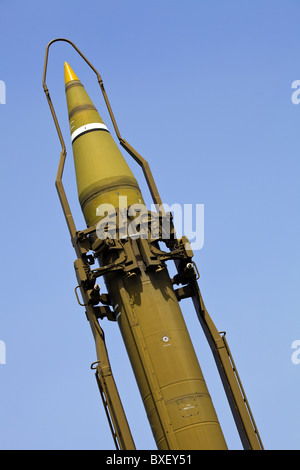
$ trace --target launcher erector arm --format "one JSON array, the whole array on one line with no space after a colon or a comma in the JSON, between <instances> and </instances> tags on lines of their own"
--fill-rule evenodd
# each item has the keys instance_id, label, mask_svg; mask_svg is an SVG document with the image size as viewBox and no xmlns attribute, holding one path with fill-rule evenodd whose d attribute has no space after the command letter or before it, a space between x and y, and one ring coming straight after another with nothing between
<instances>
[{"instance_id":1,"label":"launcher erector arm","mask_svg":"<svg viewBox=\"0 0 300 470\"><path fill-rule=\"evenodd\" d=\"M106 317L110 320L115 320L115 312L111 309L109 297L105 294L100 294L96 282L97 277L119 270L128 277L137 272L138 264L131 246L123 240L116 240L97 242L95 238L95 230L92 226L82 231L77 230L63 186L62 178L66 155L65 144L46 83L46 77L49 48L54 42L61 41L69 43L80 55L95 73L117 136L120 144L141 167L155 205L164 214L162 202L148 163L126 140L122 138L113 113L100 75L79 49L69 39L57 38L50 42L46 49L43 78L43 86L59 137L62 149L57 173L56 186L77 258L75 262L75 269L82 300L86 313L94 337L98 360L92 365L96 372L96 378L116 447L122 450L136 449L112 373L105 344L104 333L98 322L99 319ZM159 271L167 260L174 260L178 272L173 281L173 289L178 301L188 297L192 299L198 318L213 354L244 449L262 450L263 446L225 336L219 333L205 307L197 281L198 271L192 259L193 255L186 238L178 239L172 226L172 237L165 240L162 233L154 240L140 240L137 244L147 271L155 270ZM156 396L156 410L161 423L168 416L155 381L155 374L151 372L151 362L145 354L140 360L148 370L148 385L154 397ZM113 251L115 255L114 263L103 266L97 270L92 270L91 265L102 252L108 254ZM166 425L164 429L164 437L170 449L176 448L176 438L173 439L173 430ZM136 344L144 351L143 339L138 330L133 328ZM169 251L163 252L157 248L157 241L164 241ZM178 289L174 289L176 284L182 285ZM153 377L153 383L149 377Z\"/></svg>"}]
</instances>

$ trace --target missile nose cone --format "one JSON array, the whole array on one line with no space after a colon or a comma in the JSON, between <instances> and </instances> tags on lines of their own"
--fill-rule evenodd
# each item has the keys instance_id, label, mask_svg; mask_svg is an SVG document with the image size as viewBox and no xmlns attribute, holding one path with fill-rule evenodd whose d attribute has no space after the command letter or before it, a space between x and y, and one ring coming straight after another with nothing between
<instances>
[{"instance_id":1,"label":"missile nose cone","mask_svg":"<svg viewBox=\"0 0 300 470\"><path fill-rule=\"evenodd\" d=\"M72 145L75 167L79 199L87 225L91 226L102 217L98 215L97 209L104 204L109 204L115 208L119 207L119 197L126 195L128 206L137 203L143 203L143 199L137 182L129 167L81 82L68 63L66 61L64 66L65 76L65 88Z\"/></svg>"},{"instance_id":2,"label":"missile nose cone","mask_svg":"<svg viewBox=\"0 0 300 470\"><path fill-rule=\"evenodd\" d=\"M64 67L65 84L66 84L71 81L75 80L79 80L77 76L74 72L73 70L67 62L65 62Z\"/></svg>"}]
</instances>

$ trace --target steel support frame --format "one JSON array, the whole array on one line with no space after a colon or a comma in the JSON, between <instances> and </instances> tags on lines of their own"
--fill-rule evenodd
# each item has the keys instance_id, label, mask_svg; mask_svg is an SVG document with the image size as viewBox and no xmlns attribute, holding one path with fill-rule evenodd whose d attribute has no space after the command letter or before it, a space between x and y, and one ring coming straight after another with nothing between
<instances>
[{"instance_id":1,"label":"steel support frame","mask_svg":"<svg viewBox=\"0 0 300 470\"><path fill-rule=\"evenodd\" d=\"M65 38L56 38L49 42L46 48L43 77L43 87L50 109L62 148L55 183L74 249L79 260L83 263L85 274L83 279L79 273L75 263L75 269L83 301L95 341L98 361L93 364L97 381L115 444L117 449L126 450L135 449L135 447L110 366L103 331L99 324L95 308L91 302L89 293L94 286L94 279L88 287L85 277L94 278L90 274L90 267L87 256L88 248L83 248L79 235L86 231L77 231L62 181L63 172L67 153L64 141L54 108L46 82L49 47L56 42L65 42L71 45L95 73L116 134L120 144L139 165L142 169L155 206L164 214L162 202L151 171L148 162L121 136L105 90L102 78L98 72L73 42ZM219 333L205 307L197 281L197 269L195 275L187 279L182 271L182 263L174 256L174 260L178 270L178 278L183 286L176 291L179 299L191 297L200 323L213 354L235 422L244 450L263 450L263 445L256 426L251 410L224 334ZM165 242L171 253L177 249L180 242L175 236L170 240ZM190 253L186 258L186 264L192 262ZM167 258L172 259L172 254Z\"/></svg>"}]
</instances>

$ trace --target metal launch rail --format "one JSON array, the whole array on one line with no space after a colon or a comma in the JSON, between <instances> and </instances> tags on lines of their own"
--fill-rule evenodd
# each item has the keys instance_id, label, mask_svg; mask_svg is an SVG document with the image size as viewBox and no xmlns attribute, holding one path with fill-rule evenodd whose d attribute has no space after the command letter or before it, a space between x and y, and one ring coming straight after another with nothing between
<instances>
[{"instance_id":1,"label":"metal launch rail","mask_svg":"<svg viewBox=\"0 0 300 470\"><path fill-rule=\"evenodd\" d=\"M46 82L49 49L52 44L61 41L70 44L95 73L115 131L120 144L138 164L142 169L154 203L156 207L163 208L161 199L148 163L125 139L121 136L100 75L98 72L73 42L64 38L56 38L49 42L46 48L43 75L43 87L52 115L61 145L61 151L55 184L77 258L74 264L78 285L75 290L78 302L85 307L86 314L95 340L97 359L91 367L95 372L96 379L116 448L120 450L133 450L135 446L112 372L106 347L104 333L98 320L106 317L110 320L115 320L114 313L110 308L109 295L100 293L96 281L98 277L115 270L123 269L121 262L95 269L91 269L94 259L93 254L97 248L93 235L95 231L93 227L82 230L77 230L63 185L62 179L67 152L62 134ZM162 232L159 239L165 243L169 251L165 252L160 251L156 253L157 259L164 261L173 260L177 269L177 273L173 279L173 285L182 286L174 289L177 299L191 298L193 302L198 318L213 354L235 422L244 450L263 450L263 445L224 333L218 331L205 307L197 280L199 276L197 268L192 258L193 254L186 237L178 239L173 228L172 238L164 240ZM148 249L148 242L146 239L143 247L146 261L151 264L157 262L151 258ZM76 292L80 289L82 303ZM172 442L166 439L171 450ZM155 388L153 384L149 384L149 388Z\"/></svg>"}]
</instances>

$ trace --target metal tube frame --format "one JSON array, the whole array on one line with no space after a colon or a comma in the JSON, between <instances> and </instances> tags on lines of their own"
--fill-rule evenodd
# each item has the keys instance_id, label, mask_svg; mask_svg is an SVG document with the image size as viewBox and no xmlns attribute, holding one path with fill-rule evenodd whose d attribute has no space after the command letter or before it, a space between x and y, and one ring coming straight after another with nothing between
<instances>
[{"instance_id":1,"label":"metal tube frame","mask_svg":"<svg viewBox=\"0 0 300 470\"><path fill-rule=\"evenodd\" d=\"M115 445L117 450L135 450L135 446L127 420L116 385L114 379L109 360L105 342L104 333L99 324L95 310L89 299L87 286L83 279L83 276L75 261L75 269L87 317L94 337L98 361L95 374L102 400L105 406L105 410ZM84 273L89 273L90 269L86 254L86 250L84 246L80 241L80 235L82 233L77 231L62 181L62 177L67 153L64 141L46 82L46 77L49 49L52 44L58 41L63 41L72 45L98 76L100 80L100 76L81 52L70 40L62 38L58 38L53 40L47 45L45 57L43 76L43 86L59 138L62 147L55 184L75 251L78 258L77 263L80 259Z\"/></svg>"},{"instance_id":2,"label":"metal tube frame","mask_svg":"<svg viewBox=\"0 0 300 470\"><path fill-rule=\"evenodd\" d=\"M205 307L197 281L197 269L193 278L185 279L182 273L179 260L174 259L179 274L184 280L179 283L187 284L182 288L177 290L182 292L181 298L191 297L199 320L213 354L242 444L245 450L263 450L263 445L239 376L224 334L219 333ZM49 42L46 48L43 77L43 88L46 95L62 148L59 163L57 175L55 183L68 228L71 236L71 240L77 255L83 264L85 270L88 271L89 267L86 258L86 251L80 241L80 235L85 231L77 231L62 181L64 166L67 152L64 141L46 83L46 78L49 48L54 43L60 41L69 43L85 61L96 75L107 108L115 131L120 144L141 167L155 205L163 213L163 205L151 171L148 162L121 136L105 90L102 78L98 72L72 41L64 38L56 38ZM104 334L97 320L93 306L89 304L89 297L79 269L75 269L77 276L88 319L95 339L98 359L96 367L96 376L100 391L114 439L117 448L130 450L135 448L131 434L112 373L105 344ZM178 241L175 236L172 240L164 241L171 252L175 251Z\"/></svg>"}]
</instances>

